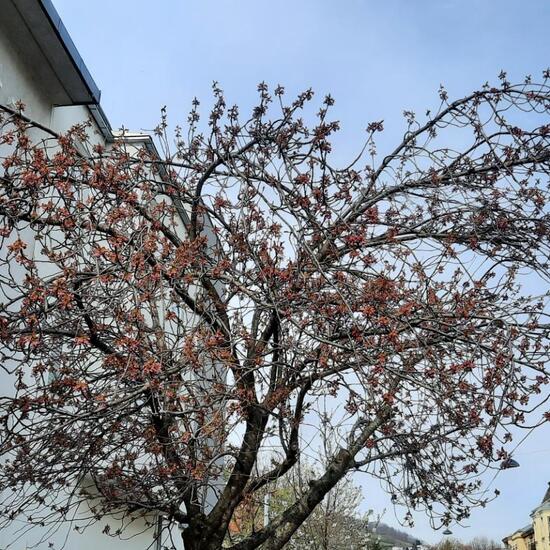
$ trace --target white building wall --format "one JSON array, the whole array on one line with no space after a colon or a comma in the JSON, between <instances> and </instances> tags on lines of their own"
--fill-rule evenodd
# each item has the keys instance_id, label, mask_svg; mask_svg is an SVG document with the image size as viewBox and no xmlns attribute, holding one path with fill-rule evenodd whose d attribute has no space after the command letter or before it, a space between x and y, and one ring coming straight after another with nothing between
<instances>
[{"instance_id":1,"label":"white building wall","mask_svg":"<svg viewBox=\"0 0 550 550\"><path fill-rule=\"evenodd\" d=\"M41 54L37 45L29 41L21 48L21 41L30 39L15 25L9 29L0 22L0 104L13 108L16 101L21 100L25 105L25 116L59 133L67 131L71 126L90 119L90 111L86 106L78 105L56 106L55 101L64 90L56 75L48 73L48 62ZM115 550L159 550L161 546L157 536L157 518L151 516L146 519L137 518L130 524L125 526L124 531L120 536L110 537L103 533L106 525L110 525L110 532L114 533L121 525L120 518L115 516L105 518L81 531L74 528L86 526L85 519L89 510L80 508L81 516L76 516L74 522L55 529L50 526L29 528L29 524L22 517L18 518L7 528L0 530L0 550L35 548L39 550L97 550L107 548ZM162 547L182 549L183 545L178 529L170 534L164 531ZM13 381L0 369L0 395L13 395ZM0 0L0 18L16 16L11 2ZM95 122L88 132L93 143L106 143ZM139 146L139 139L134 135L134 144ZM27 234L26 240L32 242Z\"/></svg>"},{"instance_id":2,"label":"white building wall","mask_svg":"<svg viewBox=\"0 0 550 550\"><path fill-rule=\"evenodd\" d=\"M27 115L42 124L49 125L51 114L52 105L45 89L40 84L40 80L32 69L13 39L7 32L0 32L0 104L12 107L17 100L22 100L27 106Z\"/></svg>"}]
</instances>

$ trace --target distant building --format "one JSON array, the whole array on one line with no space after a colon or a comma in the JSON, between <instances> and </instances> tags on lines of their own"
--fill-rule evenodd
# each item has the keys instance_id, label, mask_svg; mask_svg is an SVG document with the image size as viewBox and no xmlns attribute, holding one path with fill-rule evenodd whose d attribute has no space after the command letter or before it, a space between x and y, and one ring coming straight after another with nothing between
<instances>
[{"instance_id":1,"label":"distant building","mask_svg":"<svg viewBox=\"0 0 550 550\"><path fill-rule=\"evenodd\" d=\"M540 505L533 510L530 515L532 520L531 523L517 530L513 533L503 539L506 548L510 550L550 550L550 482Z\"/></svg>"}]
</instances>

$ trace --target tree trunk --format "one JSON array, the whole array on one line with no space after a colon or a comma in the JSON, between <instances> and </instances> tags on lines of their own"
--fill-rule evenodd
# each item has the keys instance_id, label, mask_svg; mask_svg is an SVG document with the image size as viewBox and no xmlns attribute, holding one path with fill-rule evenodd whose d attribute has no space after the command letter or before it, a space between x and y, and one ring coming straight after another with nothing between
<instances>
[{"instance_id":1,"label":"tree trunk","mask_svg":"<svg viewBox=\"0 0 550 550\"><path fill-rule=\"evenodd\" d=\"M224 533L213 533L209 532L204 525L194 525L188 527L183 530L182 535L185 550L221 550L222 548L224 537Z\"/></svg>"}]
</instances>

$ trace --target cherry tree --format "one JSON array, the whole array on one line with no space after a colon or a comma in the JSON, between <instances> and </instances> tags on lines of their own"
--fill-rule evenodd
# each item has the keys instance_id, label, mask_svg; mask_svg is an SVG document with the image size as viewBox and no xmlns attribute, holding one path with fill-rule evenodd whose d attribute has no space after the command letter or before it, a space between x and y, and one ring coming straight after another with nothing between
<instances>
[{"instance_id":1,"label":"cherry tree","mask_svg":"<svg viewBox=\"0 0 550 550\"><path fill-rule=\"evenodd\" d=\"M549 270L550 72L540 80L511 85L506 79L452 102L441 88L438 108L422 117L405 111L405 134L388 154L377 155L383 122L368 123L365 140L348 164L336 163L331 142L340 125L331 119L332 98L328 96L312 111L316 99L310 90L288 101L283 88L260 84L258 104L248 118L226 103L222 91L214 85L214 107L203 123L196 101L185 126L171 132L165 113L155 135L161 154L130 150L122 139L110 147L92 146L86 124L60 136L27 118L22 109L1 109L0 272L0 331L3 376L11 379L14 391L0 399L2 518L6 523L22 515L29 525L51 525L70 520L84 500L91 502L89 522L121 513L127 520L158 514L181 527L186 549L213 550L221 548L233 515L242 503L290 472L314 444L316 427L329 420L335 437L326 465L277 516L232 546L232 550L281 549L337 483L351 472L361 471L382 483L396 505L427 512L436 529L467 517L471 509L492 499L482 488L480 474L510 456L517 427L530 428L548 420L548 333L546 293Z\"/></svg>"}]
</instances>

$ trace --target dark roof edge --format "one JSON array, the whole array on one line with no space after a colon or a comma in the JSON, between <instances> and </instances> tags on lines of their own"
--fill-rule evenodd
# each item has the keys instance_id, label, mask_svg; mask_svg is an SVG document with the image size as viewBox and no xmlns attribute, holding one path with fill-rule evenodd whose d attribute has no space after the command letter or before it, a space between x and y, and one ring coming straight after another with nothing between
<instances>
[{"instance_id":1,"label":"dark roof edge","mask_svg":"<svg viewBox=\"0 0 550 550\"><path fill-rule=\"evenodd\" d=\"M110 123L100 104L87 105L92 117L103 136L108 143L113 143L115 140Z\"/></svg>"},{"instance_id":2,"label":"dark roof edge","mask_svg":"<svg viewBox=\"0 0 550 550\"><path fill-rule=\"evenodd\" d=\"M83 84L88 91L90 96L90 102L86 103L89 109L91 115L100 131L107 142L112 143L114 140L110 123L100 104L101 92L84 62L77 49L51 0L38 0L43 11L79 76Z\"/></svg>"},{"instance_id":3,"label":"dark roof edge","mask_svg":"<svg viewBox=\"0 0 550 550\"><path fill-rule=\"evenodd\" d=\"M541 504L548 502L550 503L550 482L548 482L548 486L544 496L543 497Z\"/></svg>"},{"instance_id":4,"label":"dark roof edge","mask_svg":"<svg viewBox=\"0 0 550 550\"><path fill-rule=\"evenodd\" d=\"M51 0L37 0L48 19L75 68L79 74L91 97L91 103L99 104L101 93L85 64L69 34Z\"/></svg>"}]
</instances>

